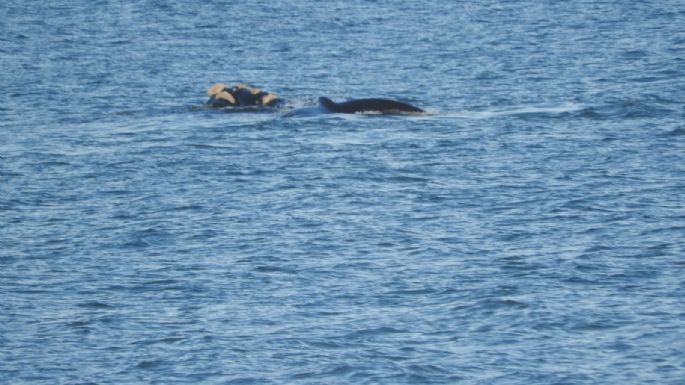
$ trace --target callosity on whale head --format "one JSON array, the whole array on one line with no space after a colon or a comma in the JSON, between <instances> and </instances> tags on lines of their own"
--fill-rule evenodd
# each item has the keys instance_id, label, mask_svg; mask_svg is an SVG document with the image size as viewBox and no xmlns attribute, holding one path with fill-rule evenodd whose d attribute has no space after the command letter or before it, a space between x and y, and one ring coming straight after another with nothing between
<instances>
[{"instance_id":1,"label":"callosity on whale head","mask_svg":"<svg viewBox=\"0 0 685 385\"><path fill-rule=\"evenodd\" d=\"M207 105L218 108L235 106L239 104L236 99L229 89L225 84L221 83L216 83L209 88L207 92L209 99L207 102Z\"/></svg>"},{"instance_id":2,"label":"callosity on whale head","mask_svg":"<svg viewBox=\"0 0 685 385\"><path fill-rule=\"evenodd\" d=\"M207 92L209 98L207 105L218 108L229 107L277 107L284 104L284 100L272 93L241 83L229 88L223 83L216 83L209 88Z\"/></svg>"}]
</instances>

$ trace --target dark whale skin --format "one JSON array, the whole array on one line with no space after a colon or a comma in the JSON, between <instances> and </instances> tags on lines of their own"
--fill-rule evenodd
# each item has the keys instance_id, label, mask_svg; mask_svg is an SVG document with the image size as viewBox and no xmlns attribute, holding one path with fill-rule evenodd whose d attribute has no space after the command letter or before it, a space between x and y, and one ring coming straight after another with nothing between
<instances>
[{"instance_id":1,"label":"dark whale skin","mask_svg":"<svg viewBox=\"0 0 685 385\"><path fill-rule=\"evenodd\" d=\"M397 113L425 113L425 111L409 104L389 99L373 98L357 99L339 103L336 103L325 97L320 97L318 100L321 105L332 112L341 113L349 113L347 114L366 112Z\"/></svg>"}]
</instances>

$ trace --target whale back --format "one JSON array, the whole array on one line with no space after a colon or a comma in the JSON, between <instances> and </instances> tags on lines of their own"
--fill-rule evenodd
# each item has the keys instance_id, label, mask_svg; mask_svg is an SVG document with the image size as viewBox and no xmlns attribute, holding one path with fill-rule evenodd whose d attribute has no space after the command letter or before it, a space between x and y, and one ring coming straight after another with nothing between
<instances>
[{"instance_id":1,"label":"whale back","mask_svg":"<svg viewBox=\"0 0 685 385\"><path fill-rule=\"evenodd\" d=\"M336 111L337 107L337 103L334 102L330 99L326 97L320 97L318 100L320 105L331 111Z\"/></svg>"},{"instance_id":2,"label":"whale back","mask_svg":"<svg viewBox=\"0 0 685 385\"><path fill-rule=\"evenodd\" d=\"M387 113L424 113L425 111L409 104L389 99L375 98L357 99L339 103L336 103L325 97L319 98L319 103L324 107L333 112L344 113L376 112Z\"/></svg>"}]
</instances>

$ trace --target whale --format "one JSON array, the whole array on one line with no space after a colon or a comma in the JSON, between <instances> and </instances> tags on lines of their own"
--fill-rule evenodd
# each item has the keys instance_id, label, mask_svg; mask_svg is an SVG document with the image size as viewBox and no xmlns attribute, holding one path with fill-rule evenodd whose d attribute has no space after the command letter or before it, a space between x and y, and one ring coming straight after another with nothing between
<instances>
[{"instance_id":1,"label":"whale","mask_svg":"<svg viewBox=\"0 0 685 385\"><path fill-rule=\"evenodd\" d=\"M426 114L424 110L409 104L389 99L377 98L354 99L343 102L337 103L326 97L319 97L318 105L298 108L289 111L282 116L287 117L293 117L312 116L335 113L348 114L378 113L386 115L394 114L395 115L410 115Z\"/></svg>"},{"instance_id":2,"label":"whale","mask_svg":"<svg viewBox=\"0 0 685 385\"><path fill-rule=\"evenodd\" d=\"M228 112L271 112L287 110L285 117L296 116L308 116L333 113L349 114L366 113L395 114L403 115L412 114L426 114L424 110L407 103L390 99L376 98L353 99L342 102L336 102L326 97L319 97L317 105L294 109L292 104L274 94L246 84L240 83L230 87L223 83L216 83L209 88L207 92L209 99L205 104L212 108L219 108Z\"/></svg>"},{"instance_id":3,"label":"whale","mask_svg":"<svg viewBox=\"0 0 685 385\"><path fill-rule=\"evenodd\" d=\"M426 111L412 105L402 102L389 99L377 98L372 98L356 99L343 102L337 103L326 97L320 97L318 100L320 106L331 112L338 113L352 114L356 113L375 112L385 114L421 114Z\"/></svg>"}]
</instances>

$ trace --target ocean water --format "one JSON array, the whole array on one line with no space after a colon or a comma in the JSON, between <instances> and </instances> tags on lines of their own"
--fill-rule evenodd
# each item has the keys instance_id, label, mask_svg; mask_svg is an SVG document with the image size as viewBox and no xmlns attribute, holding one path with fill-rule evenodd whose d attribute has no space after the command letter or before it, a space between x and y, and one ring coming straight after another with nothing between
<instances>
[{"instance_id":1,"label":"ocean water","mask_svg":"<svg viewBox=\"0 0 685 385\"><path fill-rule=\"evenodd\" d=\"M344 2L82 1L44 2L4 0L0 12L0 384L685 384L685 3L681 1L348 1ZM425 117L335 114L286 119L281 113L229 113L203 108L207 87L216 82L248 82L306 106L322 95L336 99L386 97L409 102L432 112Z\"/></svg>"}]
</instances>

